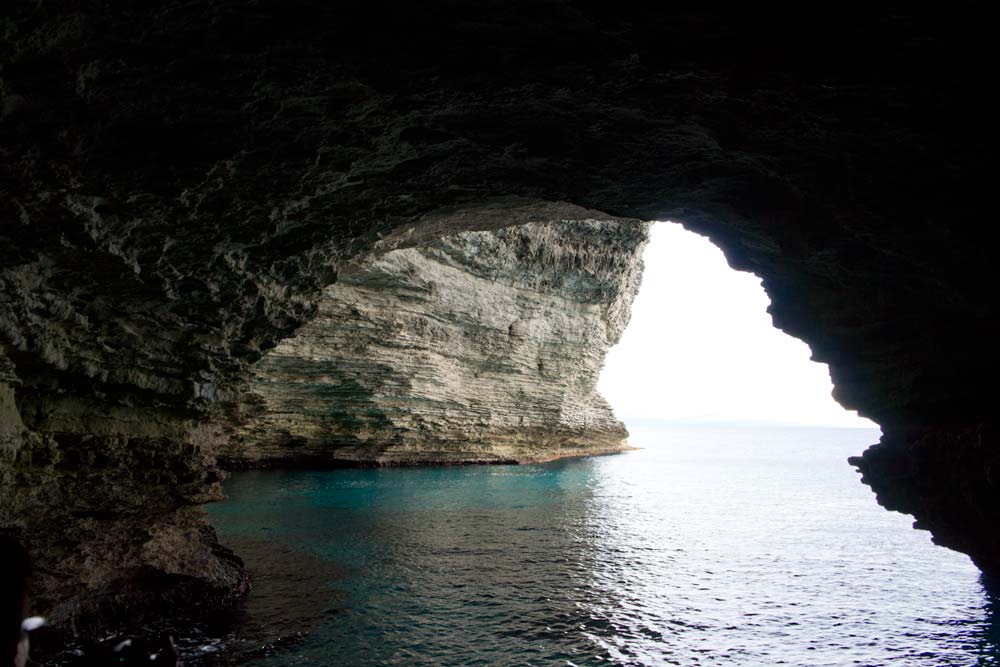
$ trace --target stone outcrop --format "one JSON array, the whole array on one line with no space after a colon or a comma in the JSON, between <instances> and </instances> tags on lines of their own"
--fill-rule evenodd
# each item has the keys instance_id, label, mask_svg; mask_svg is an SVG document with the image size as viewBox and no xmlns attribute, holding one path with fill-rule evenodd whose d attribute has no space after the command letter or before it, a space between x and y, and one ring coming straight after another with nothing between
<instances>
[{"instance_id":1,"label":"stone outcrop","mask_svg":"<svg viewBox=\"0 0 1000 667\"><path fill-rule=\"evenodd\" d=\"M183 418L169 411L131 407L112 407L96 401L37 399L22 391L16 399L23 413L10 413L14 391L0 383L0 411L5 410L5 433L0 433L0 482L3 492L0 516L5 532L12 532L32 553L36 575L33 588L34 603L55 627L93 637L125 622L137 625L170 609L185 611L198 607L219 607L237 602L249 585L240 559L218 543L200 504L223 498L215 465L215 447L220 429L198 418Z\"/></svg>"},{"instance_id":2,"label":"stone outcrop","mask_svg":"<svg viewBox=\"0 0 1000 667\"><path fill-rule=\"evenodd\" d=\"M581 221L534 223L492 231L470 231L438 239L433 245L393 250L344 266L336 283L323 290L315 318L277 346L254 366L250 415L226 451L227 458L239 463L286 462L328 464L339 461L388 464L534 461L584 453L608 453L625 449L627 432L595 388L606 350L622 335L641 276L641 254L650 226L645 223Z\"/></svg>"},{"instance_id":3,"label":"stone outcrop","mask_svg":"<svg viewBox=\"0 0 1000 667\"><path fill-rule=\"evenodd\" d=\"M753 7L742 15L671 11L658 5L551 2L410 3L227 2L85 0L66 2L11 1L0 15L0 437L3 450L0 519L44 560L42 589L72 600L137 579L137 572L194 575L218 589L238 587L232 563L193 522L196 506L217 495L216 453L237 425L251 364L315 315L317 299L345 265L414 226L426 239L527 221L623 218L678 221L716 241L733 266L761 275L777 326L809 343L817 360L829 363L839 401L880 423L885 437L857 462L883 504L911 514L941 542L969 553L984 570L1000 575L1000 499L993 470L1000 453L994 419L1000 358L990 221L992 108L980 100L993 78L990 23L959 14L805 9L777 16ZM188 529L163 532L190 541L190 549L154 550L160 522ZM96 548L104 534L121 535L120 548Z\"/></svg>"}]
</instances>

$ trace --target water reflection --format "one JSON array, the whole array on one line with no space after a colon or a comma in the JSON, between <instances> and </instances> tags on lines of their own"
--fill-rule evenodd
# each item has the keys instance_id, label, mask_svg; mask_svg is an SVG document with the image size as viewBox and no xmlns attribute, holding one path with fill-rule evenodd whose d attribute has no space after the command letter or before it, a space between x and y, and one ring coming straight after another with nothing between
<instances>
[{"instance_id":1,"label":"water reflection","mask_svg":"<svg viewBox=\"0 0 1000 667\"><path fill-rule=\"evenodd\" d=\"M230 501L211 509L224 540L259 538L333 567L289 565L296 578L309 581L311 596L293 590L268 598L263 606L275 627L307 607L340 609L318 619L308 638L277 655L260 657L252 664L461 665L648 665L841 664L995 665L998 653L997 597L963 556L930 545L926 534L911 530L908 519L879 509L843 461L872 437L847 431L715 432L684 430L651 435L661 447L623 456L561 462L540 466L239 474L229 482ZM279 558L264 576L283 577ZM318 604L327 596L343 595L336 604Z\"/></svg>"},{"instance_id":2,"label":"water reflection","mask_svg":"<svg viewBox=\"0 0 1000 667\"><path fill-rule=\"evenodd\" d=\"M975 624L974 634L978 643L979 665L1000 665L1000 582L981 574L980 581L983 591L982 622Z\"/></svg>"}]
</instances>

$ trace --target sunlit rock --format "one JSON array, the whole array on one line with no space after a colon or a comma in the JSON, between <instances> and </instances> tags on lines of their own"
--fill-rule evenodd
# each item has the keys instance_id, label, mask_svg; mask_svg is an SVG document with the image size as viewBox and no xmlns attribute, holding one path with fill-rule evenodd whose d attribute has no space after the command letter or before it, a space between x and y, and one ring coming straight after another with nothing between
<instances>
[{"instance_id":1,"label":"sunlit rock","mask_svg":"<svg viewBox=\"0 0 1000 667\"><path fill-rule=\"evenodd\" d=\"M641 276L641 253L650 227L646 223L584 220L544 224L534 223L492 231L470 231L440 239L432 245L395 250L345 266L338 281L323 291L315 318L265 356L254 368L250 418L225 452L233 463L286 461L326 463L341 461L384 463L533 461L584 453L606 453L625 449L627 432L595 388L605 352L623 333Z\"/></svg>"}]
</instances>

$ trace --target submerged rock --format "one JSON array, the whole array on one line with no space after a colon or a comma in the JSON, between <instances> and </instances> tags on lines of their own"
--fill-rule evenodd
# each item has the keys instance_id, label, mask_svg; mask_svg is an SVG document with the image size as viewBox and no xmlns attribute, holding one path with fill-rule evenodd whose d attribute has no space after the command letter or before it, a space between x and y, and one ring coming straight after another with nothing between
<instances>
[{"instance_id":1,"label":"submerged rock","mask_svg":"<svg viewBox=\"0 0 1000 667\"><path fill-rule=\"evenodd\" d=\"M471 231L441 238L429 245L394 250L352 262L341 271L339 281L323 291L315 318L265 356L254 368L252 415L225 452L233 463L290 461L320 463L343 461L389 464L534 461L570 455L625 450L627 432L595 388L605 353L624 331L641 276L641 253L648 236L649 223L583 220L528 224L491 231Z\"/></svg>"}]
</instances>

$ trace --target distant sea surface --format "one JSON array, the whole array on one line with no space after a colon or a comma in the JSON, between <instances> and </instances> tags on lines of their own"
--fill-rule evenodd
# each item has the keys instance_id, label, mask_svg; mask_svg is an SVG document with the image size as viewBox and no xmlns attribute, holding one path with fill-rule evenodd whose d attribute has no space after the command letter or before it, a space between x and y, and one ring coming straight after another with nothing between
<instances>
[{"instance_id":1,"label":"distant sea surface","mask_svg":"<svg viewBox=\"0 0 1000 667\"><path fill-rule=\"evenodd\" d=\"M230 499L208 509L223 541L245 555L256 584L235 631L223 640L188 641L183 650L190 657L240 648L241 662L256 665L428 666L433 665L866 665L948 666L1000 664L1000 600L988 592L968 557L930 544L929 533L913 530L910 517L884 511L845 460L877 440L878 431L845 429L702 427L632 428L632 441L641 451L538 465L315 471L255 471L234 474L225 486Z\"/></svg>"}]
</instances>

